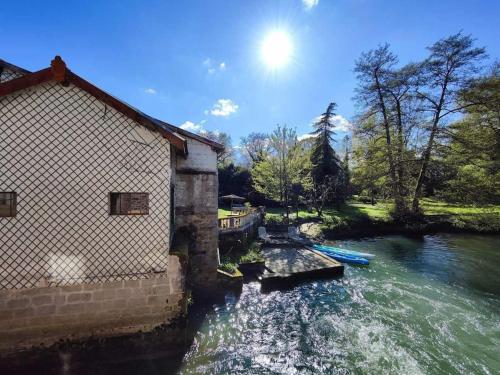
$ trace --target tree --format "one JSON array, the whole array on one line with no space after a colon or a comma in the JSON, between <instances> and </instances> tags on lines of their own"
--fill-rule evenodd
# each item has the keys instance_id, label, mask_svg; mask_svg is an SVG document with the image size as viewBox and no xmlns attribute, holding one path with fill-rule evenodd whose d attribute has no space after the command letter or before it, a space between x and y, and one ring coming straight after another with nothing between
<instances>
[{"instance_id":1,"label":"tree","mask_svg":"<svg viewBox=\"0 0 500 375\"><path fill-rule=\"evenodd\" d=\"M251 171L254 186L257 191L277 201L286 209L287 219L289 216L289 208L293 194L292 189L295 184L304 184L307 180L307 175L304 168L305 160L304 155L301 148L299 147L295 130L291 129L286 126L278 126L269 137L269 152L265 158L254 165Z\"/></svg>"},{"instance_id":2,"label":"tree","mask_svg":"<svg viewBox=\"0 0 500 375\"><path fill-rule=\"evenodd\" d=\"M231 163L233 158L234 150L233 151L231 136L226 133L218 131L204 131L199 134L207 138L223 145L224 147L223 151L219 152L217 156L217 160L218 166L223 166Z\"/></svg>"},{"instance_id":3,"label":"tree","mask_svg":"<svg viewBox=\"0 0 500 375\"><path fill-rule=\"evenodd\" d=\"M330 103L327 108L326 112L322 114L319 118L312 126L316 129L311 133L315 135L311 158L312 167L311 175L315 184L322 183L327 176L337 176L341 171L340 162L331 144L334 140L335 131L334 130L333 118L336 114L334 112L336 107L336 103Z\"/></svg>"},{"instance_id":4,"label":"tree","mask_svg":"<svg viewBox=\"0 0 500 375\"><path fill-rule=\"evenodd\" d=\"M386 152L388 163L392 195L395 202L395 219L400 220L406 216L407 208L402 185L402 181L397 171L403 167L402 163L399 163L395 155L394 144L394 134L393 117L391 112L391 108L404 108L399 104L391 105L391 100L400 96L396 95L389 95L389 88L397 87L397 74L394 68L398 61L397 57L389 51L389 47L387 44L362 54L360 58L356 61L355 70L358 80L357 95L356 99L363 107L365 112L362 117L367 118L373 116L377 117L373 125L382 127L386 145ZM403 116L395 116L398 118Z\"/></svg>"},{"instance_id":5,"label":"tree","mask_svg":"<svg viewBox=\"0 0 500 375\"><path fill-rule=\"evenodd\" d=\"M311 161L312 165L311 172L313 187L311 191L311 198L319 216L321 216L325 203L333 197L338 204L342 199L342 196L338 194L334 196L334 192L339 190L343 182L343 170L339 159L331 145L334 140L334 120L336 104L332 102L328 106L326 112L319 116L318 120L313 125L315 129L312 133L315 137L311 153Z\"/></svg>"},{"instance_id":6,"label":"tree","mask_svg":"<svg viewBox=\"0 0 500 375\"><path fill-rule=\"evenodd\" d=\"M241 166L235 166L234 163L228 163L219 167L218 170L219 192L219 196L233 194L244 197L249 197L251 190L251 176L249 170Z\"/></svg>"},{"instance_id":7,"label":"tree","mask_svg":"<svg viewBox=\"0 0 500 375\"><path fill-rule=\"evenodd\" d=\"M448 200L469 203L500 203L500 72L496 64L490 76L472 81L459 95L459 103L467 108L464 118L451 124L447 129L447 134L450 140L444 149L443 163L450 175L441 188L440 194Z\"/></svg>"},{"instance_id":8,"label":"tree","mask_svg":"<svg viewBox=\"0 0 500 375\"><path fill-rule=\"evenodd\" d=\"M253 132L245 137L241 137L241 144L245 154L249 159L252 165L262 160L265 156L269 150L270 143L269 140L269 135L264 133Z\"/></svg>"},{"instance_id":9,"label":"tree","mask_svg":"<svg viewBox=\"0 0 500 375\"><path fill-rule=\"evenodd\" d=\"M470 36L459 33L438 41L429 47L430 55L421 65L422 81L426 83L424 88L415 90L417 94L425 103L424 110L430 115L429 133L427 142L422 153L422 160L412 199L412 208L414 212L419 212L419 202L426 173L435 145L435 141L439 131L446 127L446 118L453 114L463 111L469 105L457 103L458 95L470 79L479 71L478 64L486 55L484 48L474 48L474 41Z\"/></svg>"}]
</instances>

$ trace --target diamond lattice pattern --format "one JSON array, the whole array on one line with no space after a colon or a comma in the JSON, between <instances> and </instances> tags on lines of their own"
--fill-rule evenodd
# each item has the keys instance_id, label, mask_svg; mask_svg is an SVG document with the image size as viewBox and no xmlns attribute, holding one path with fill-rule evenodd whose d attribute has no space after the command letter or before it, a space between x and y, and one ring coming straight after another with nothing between
<instances>
[{"instance_id":1,"label":"diamond lattice pattern","mask_svg":"<svg viewBox=\"0 0 500 375\"><path fill-rule=\"evenodd\" d=\"M170 179L170 144L157 133L146 129L84 91L72 85L66 87L54 82L49 82L0 98L0 191L13 191L17 193L17 217L0 219L0 288L31 288L47 282L56 285L138 278L147 273L165 271L169 239ZM109 192L149 192L149 214L141 216L109 216Z\"/></svg>"}]
</instances>

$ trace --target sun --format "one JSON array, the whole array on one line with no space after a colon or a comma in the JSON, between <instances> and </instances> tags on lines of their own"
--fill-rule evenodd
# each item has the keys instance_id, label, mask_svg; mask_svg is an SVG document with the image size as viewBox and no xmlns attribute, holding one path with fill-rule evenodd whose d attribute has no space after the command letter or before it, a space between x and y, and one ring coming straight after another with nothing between
<instances>
[{"instance_id":1,"label":"sun","mask_svg":"<svg viewBox=\"0 0 500 375\"><path fill-rule=\"evenodd\" d=\"M275 69L283 67L290 61L293 51L293 46L289 34L284 31L278 30L274 30L267 34L261 44L261 56L264 63L271 69Z\"/></svg>"}]
</instances>

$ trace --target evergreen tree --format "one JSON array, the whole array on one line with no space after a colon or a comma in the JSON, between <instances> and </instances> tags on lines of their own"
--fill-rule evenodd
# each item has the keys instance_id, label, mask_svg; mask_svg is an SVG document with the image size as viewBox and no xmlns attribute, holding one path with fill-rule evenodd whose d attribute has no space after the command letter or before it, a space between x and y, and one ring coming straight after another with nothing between
<instances>
[{"instance_id":1,"label":"evergreen tree","mask_svg":"<svg viewBox=\"0 0 500 375\"><path fill-rule=\"evenodd\" d=\"M322 211L325 203L332 202L339 205L343 200L344 194L342 194L344 181L342 165L331 144L334 140L335 133L333 130L334 126L333 121L334 120L336 104L332 102L328 106L326 112L321 115L316 123L313 125L315 129L312 134L315 136L311 154L311 164L312 162L311 176L313 184L313 188L311 192L311 199L318 213L318 217L322 215Z\"/></svg>"},{"instance_id":2,"label":"evergreen tree","mask_svg":"<svg viewBox=\"0 0 500 375\"><path fill-rule=\"evenodd\" d=\"M315 130L312 133L315 137L311 158L312 166L311 176L315 185L324 183L326 178L337 177L342 171L341 164L331 144L334 140L333 136L335 135L334 129L333 119L335 115L336 103L333 102L328 105L326 112L322 114L314 125Z\"/></svg>"}]
</instances>

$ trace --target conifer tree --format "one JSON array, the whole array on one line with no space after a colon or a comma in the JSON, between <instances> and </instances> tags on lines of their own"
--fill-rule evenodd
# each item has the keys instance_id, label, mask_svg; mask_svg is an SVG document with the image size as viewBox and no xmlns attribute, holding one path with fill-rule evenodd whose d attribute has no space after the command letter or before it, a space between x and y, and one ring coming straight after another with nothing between
<instances>
[{"instance_id":1,"label":"conifer tree","mask_svg":"<svg viewBox=\"0 0 500 375\"><path fill-rule=\"evenodd\" d=\"M336 104L333 102L328 105L326 112L321 115L316 123L313 125L315 129L312 133L315 137L311 155L311 164L312 162L311 176L313 184L313 188L311 194L311 198L319 216L321 216L324 205L329 202L341 203L342 199L342 194L336 194L340 189L343 182L343 172L341 163L331 144L334 140L334 120Z\"/></svg>"}]
</instances>

